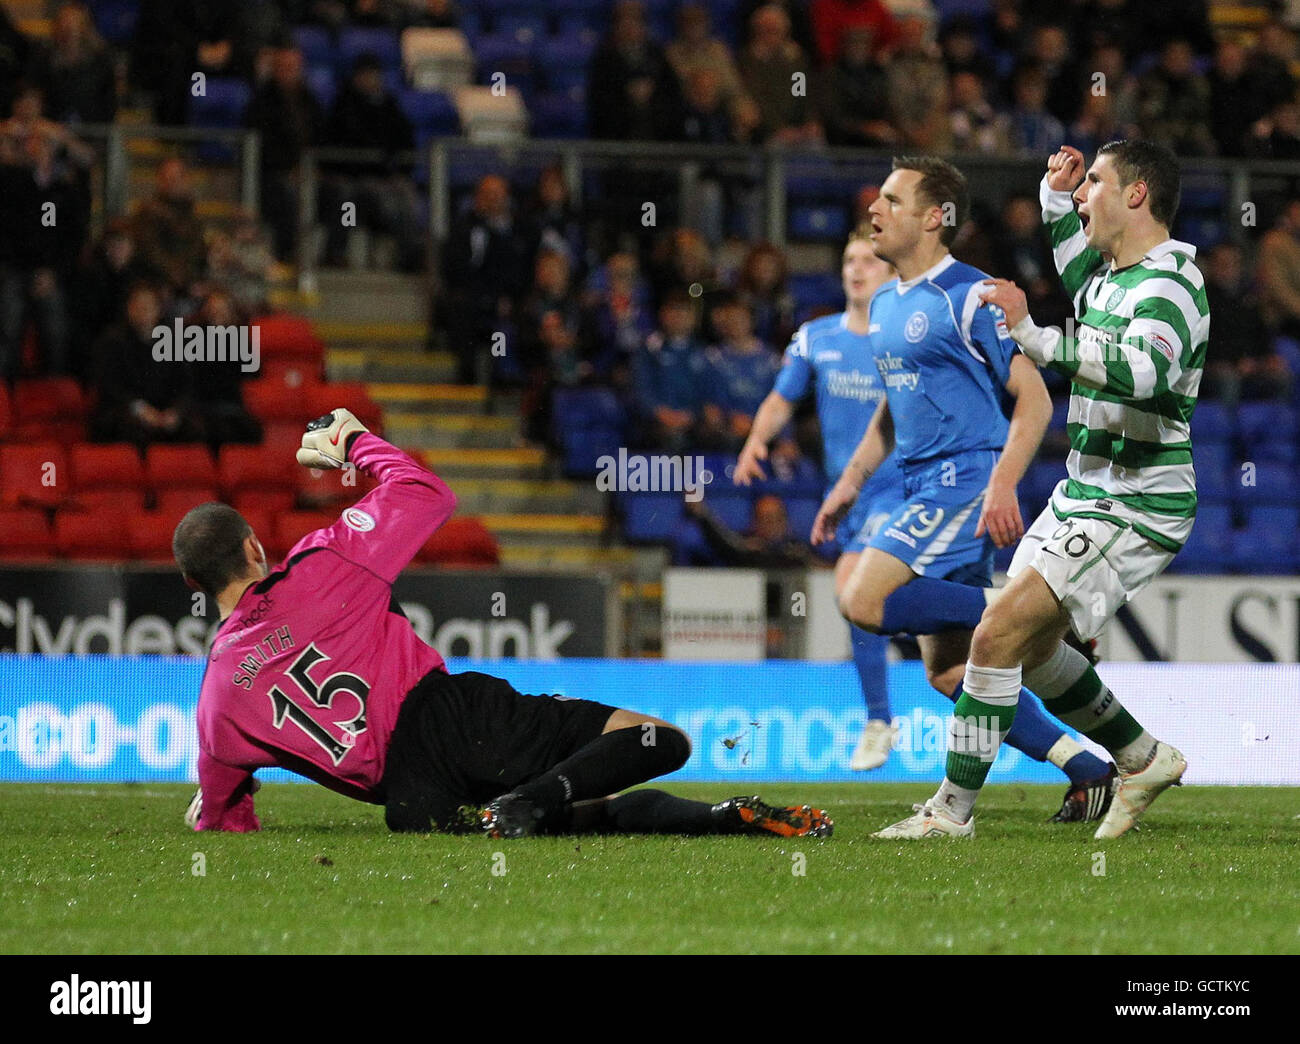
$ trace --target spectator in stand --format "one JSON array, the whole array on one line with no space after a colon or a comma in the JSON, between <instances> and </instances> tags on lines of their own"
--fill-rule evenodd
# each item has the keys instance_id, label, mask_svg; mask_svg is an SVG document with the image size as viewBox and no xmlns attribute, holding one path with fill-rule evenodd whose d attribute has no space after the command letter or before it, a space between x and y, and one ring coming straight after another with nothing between
<instances>
[{"instance_id":1,"label":"spectator in stand","mask_svg":"<svg viewBox=\"0 0 1300 1044\"><path fill-rule=\"evenodd\" d=\"M402 23L407 27L446 29L454 29L459 27L461 19L460 7L452 0L410 0Z\"/></svg>"},{"instance_id":2,"label":"spectator in stand","mask_svg":"<svg viewBox=\"0 0 1300 1044\"><path fill-rule=\"evenodd\" d=\"M822 64L829 65L839 58L848 33L855 29L868 29L879 52L886 53L898 40L899 28L886 3L881 0L812 0L810 7L817 54Z\"/></svg>"},{"instance_id":3,"label":"spectator in stand","mask_svg":"<svg viewBox=\"0 0 1300 1044\"><path fill-rule=\"evenodd\" d=\"M533 373L547 365L546 353L540 341L541 321L547 312L559 312L570 328L578 330L582 322L582 307L573 286L568 253L544 248L537 255L534 265L533 287L523 301L519 310L521 369Z\"/></svg>"},{"instance_id":4,"label":"spectator in stand","mask_svg":"<svg viewBox=\"0 0 1300 1044\"><path fill-rule=\"evenodd\" d=\"M1247 144L1247 151L1251 156L1276 160L1300 160L1300 105L1293 101L1287 101L1276 106L1263 118L1257 121L1251 128L1251 136Z\"/></svg>"},{"instance_id":5,"label":"spectator in stand","mask_svg":"<svg viewBox=\"0 0 1300 1044\"><path fill-rule=\"evenodd\" d=\"M1072 304L1061 289L1049 242L1043 234L1039 201L1035 195L1016 194L1008 197L994 226L992 249L993 262L989 270L999 277L1013 280L1025 293L1034 316L1043 315L1043 326L1062 326L1074 314Z\"/></svg>"},{"instance_id":6,"label":"spectator in stand","mask_svg":"<svg viewBox=\"0 0 1300 1044\"><path fill-rule=\"evenodd\" d=\"M34 319L40 343L41 369L48 374L65 375L75 372L69 326L69 295L74 267L84 245L89 220L90 196L78 174L61 154L62 135L47 121L25 122L10 120L0 128L0 221L5 233L0 239L0 377L13 377L20 369L23 333L28 317Z\"/></svg>"},{"instance_id":7,"label":"spectator in stand","mask_svg":"<svg viewBox=\"0 0 1300 1044\"><path fill-rule=\"evenodd\" d=\"M819 144L823 139L823 131L811 98L812 60L790 36L790 19L778 5L768 5L757 9L751 19L751 39L739 58L740 76L747 92L758 107L759 121L755 136L757 141L788 146ZM798 93L794 88L800 81L805 89Z\"/></svg>"},{"instance_id":8,"label":"spectator in stand","mask_svg":"<svg viewBox=\"0 0 1300 1044\"><path fill-rule=\"evenodd\" d=\"M202 72L206 77L251 77L255 46L246 31L252 23L246 5L205 0L143 0L132 45L132 76L137 84L154 94L157 120L165 124L179 124L185 121L194 74Z\"/></svg>"},{"instance_id":9,"label":"spectator in stand","mask_svg":"<svg viewBox=\"0 0 1300 1044\"><path fill-rule=\"evenodd\" d=\"M1273 333L1300 340L1300 198L1292 198L1285 203L1275 224L1262 238L1257 255L1256 278L1265 322Z\"/></svg>"},{"instance_id":10,"label":"spectator in stand","mask_svg":"<svg viewBox=\"0 0 1300 1044\"><path fill-rule=\"evenodd\" d=\"M197 215L188 166L182 158L173 157L163 161L156 172L154 196L139 206L134 216L134 231L140 257L153 278L164 283L174 292L187 297L206 272L207 253L202 222Z\"/></svg>"},{"instance_id":11,"label":"spectator in stand","mask_svg":"<svg viewBox=\"0 0 1300 1044\"><path fill-rule=\"evenodd\" d=\"M76 279L77 291L73 301L75 311L74 326L76 344L92 345L111 326L124 320L128 291L136 283L145 279L149 273L138 257L130 221L123 218L114 218L107 223L99 242L95 244ZM93 376L84 360L73 359L80 366L76 375L87 385Z\"/></svg>"},{"instance_id":12,"label":"spectator in stand","mask_svg":"<svg viewBox=\"0 0 1300 1044\"><path fill-rule=\"evenodd\" d=\"M49 42L37 51L28 74L30 80L41 88L45 95L47 111L53 119L66 122L103 123L113 122L116 111L116 76L112 55L95 29L87 6L79 0L64 0L55 10Z\"/></svg>"},{"instance_id":13,"label":"spectator in stand","mask_svg":"<svg viewBox=\"0 0 1300 1044\"><path fill-rule=\"evenodd\" d=\"M325 120L320 105L304 81L302 54L295 46L286 46L274 49L270 62L270 75L255 93L245 114L245 125L261 134L261 202L263 219L271 226L276 257L284 262L295 256L299 203L299 165L304 149L322 142Z\"/></svg>"},{"instance_id":14,"label":"spectator in stand","mask_svg":"<svg viewBox=\"0 0 1300 1044\"><path fill-rule=\"evenodd\" d=\"M443 321L458 359L457 379L462 383L473 383L486 375L493 335L509 330L513 308L528 286L531 256L528 234L516 224L508 182L498 175L486 175L477 184L470 209L456 221L442 250L442 278L445 289Z\"/></svg>"},{"instance_id":15,"label":"spectator in stand","mask_svg":"<svg viewBox=\"0 0 1300 1044\"><path fill-rule=\"evenodd\" d=\"M590 281L585 303L583 325L594 375L602 380L609 381L616 369L626 364L635 354L652 328L653 319L648 290L641 276L639 262L634 254L623 252L611 255L597 279Z\"/></svg>"},{"instance_id":16,"label":"spectator in stand","mask_svg":"<svg viewBox=\"0 0 1300 1044\"><path fill-rule=\"evenodd\" d=\"M742 0L732 16L732 27L739 30L739 49L743 49L751 40L753 15L760 7L775 6L784 11L791 24L791 37L807 55L818 55L818 50L809 9L809 0Z\"/></svg>"},{"instance_id":17,"label":"spectator in stand","mask_svg":"<svg viewBox=\"0 0 1300 1044\"><path fill-rule=\"evenodd\" d=\"M893 123L889 92L889 77L886 68L876 59L874 38L869 28L857 27L848 31L839 57L823 76L822 109L828 142L833 145L879 147L890 145L898 140L898 132Z\"/></svg>"},{"instance_id":18,"label":"spectator in stand","mask_svg":"<svg viewBox=\"0 0 1300 1044\"><path fill-rule=\"evenodd\" d=\"M697 335L697 310L691 298L681 290L667 294L659 308L659 327L645 339L634 360L633 394L637 413L643 429L642 441L653 447L672 453L682 453L690 448L692 435L702 407L705 369L704 345Z\"/></svg>"},{"instance_id":19,"label":"spectator in stand","mask_svg":"<svg viewBox=\"0 0 1300 1044\"><path fill-rule=\"evenodd\" d=\"M1254 399L1285 398L1290 394L1292 377L1283 359L1275 351L1260 313L1259 301L1245 279L1242 249L1233 243L1222 242L1208 251L1203 269L1208 303L1215 325L1212 348L1208 356L1202 394L1234 405L1241 398Z\"/></svg>"},{"instance_id":20,"label":"spectator in stand","mask_svg":"<svg viewBox=\"0 0 1300 1044\"><path fill-rule=\"evenodd\" d=\"M1290 69L1297 58L1295 36L1283 23L1273 20L1262 27L1248 61L1249 81L1260 113L1268 113L1277 106L1295 99L1297 85Z\"/></svg>"},{"instance_id":21,"label":"spectator in stand","mask_svg":"<svg viewBox=\"0 0 1300 1044\"><path fill-rule=\"evenodd\" d=\"M1237 40L1226 37L1217 45L1213 67L1209 75L1210 99L1209 127L1215 141L1218 154L1224 157L1237 158L1246 154L1246 138L1249 127L1264 115L1248 75L1246 50Z\"/></svg>"},{"instance_id":22,"label":"spectator in stand","mask_svg":"<svg viewBox=\"0 0 1300 1044\"><path fill-rule=\"evenodd\" d=\"M399 266L410 273L423 267L423 239L419 200L407 166L398 163L396 155L414 150L414 129L393 95L384 88L382 63L373 54L363 54L357 59L349 82L337 97L325 137L332 147L379 150L384 159L331 165L322 196L327 228L327 254L333 264L341 264L345 260L348 229L339 218L346 203L355 203L357 223L396 240Z\"/></svg>"},{"instance_id":23,"label":"spectator in stand","mask_svg":"<svg viewBox=\"0 0 1300 1044\"><path fill-rule=\"evenodd\" d=\"M1140 79L1138 90L1138 118L1143 136L1166 146L1180 156L1202 156L1214 154L1215 144L1210 125L1212 115L1210 89L1207 79L1196 71L1193 51L1185 38L1166 41L1162 50L1159 64Z\"/></svg>"},{"instance_id":24,"label":"spectator in stand","mask_svg":"<svg viewBox=\"0 0 1300 1044\"><path fill-rule=\"evenodd\" d=\"M710 69L701 68L690 72L686 83L681 140L691 143L726 145L748 143L760 122L756 106L746 97L739 97L735 105L729 106L724 102L717 75ZM761 203L753 178L729 171L723 166L705 162L699 166L698 173L683 196L683 221L701 232L711 246L719 246L725 234L728 202L741 208L747 228L757 227Z\"/></svg>"},{"instance_id":25,"label":"spectator in stand","mask_svg":"<svg viewBox=\"0 0 1300 1044\"><path fill-rule=\"evenodd\" d=\"M972 71L961 71L950 78L950 139L953 150L987 153L1007 153L1011 146L1011 132L1008 118L995 110L985 96L986 85L979 75Z\"/></svg>"},{"instance_id":26,"label":"spectator in stand","mask_svg":"<svg viewBox=\"0 0 1300 1044\"><path fill-rule=\"evenodd\" d=\"M237 363L210 362L204 365L201 378L193 381L194 403L205 436L214 449L226 443L258 443L262 437L261 424L246 411L242 397L242 383L248 376ZM222 287L214 287L205 296L196 314L184 321L188 323L208 327L229 327L245 325L249 318L241 313L232 295Z\"/></svg>"},{"instance_id":27,"label":"spectator in stand","mask_svg":"<svg viewBox=\"0 0 1300 1044\"><path fill-rule=\"evenodd\" d=\"M742 264L735 289L738 297L750 314L755 336L768 345L786 345L797 327L794 320L795 302L788 288L788 270L785 254L779 247L767 242L759 242L751 246Z\"/></svg>"},{"instance_id":28,"label":"spectator in stand","mask_svg":"<svg viewBox=\"0 0 1300 1044\"><path fill-rule=\"evenodd\" d=\"M718 296L713 306L711 320L719 342L706 352L706 371L701 433L706 449L737 452L747 437L757 410L771 388L780 364L779 357L753 334L750 314L735 294L725 293Z\"/></svg>"},{"instance_id":29,"label":"spectator in stand","mask_svg":"<svg viewBox=\"0 0 1300 1044\"><path fill-rule=\"evenodd\" d=\"M1022 151L1039 153L1057 148L1065 136L1065 129L1061 121L1047 109L1048 81L1040 66L1035 63L1026 63L1016 73L1013 80L1014 106L1011 113L1012 142Z\"/></svg>"},{"instance_id":30,"label":"spectator in stand","mask_svg":"<svg viewBox=\"0 0 1300 1044\"><path fill-rule=\"evenodd\" d=\"M975 20L968 15L956 15L945 21L939 35L940 50L949 77L965 72L974 73L987 85L995 83L996 65L980 41Z\"/></svg>"},{"instance_id":31,"label":"spectator in stand","mask_svg":"<svg viewBox=\"0 0 1300 1044\"><path fill-rule=\"evenodd\" d=\"M775 494L763 494L754 500L749 528L742 534L728 527L709 507L706 500L685 501L685 511L698 521L707 545L715 560L725 566L769 569L804 568L825 565L816 556L806 539L792 532L784 502Z\"/></svg>"},{"instance_id":32,"label":"spectator in stand","mask_svg":"<svg viewBox=\"0 0 1300 1044\"><path fill-rule=\"evenodd\" d=\"M102 442L130 441L142 446L155 442L198 441L203 435L194 401L193 367L180 362L155 360L153 351L154 331L163 317L160 291L148 283L138 283L127 294L125 321L108 329L96 344L93 353L97 405L91 420L91 439Z\"/></svg>"},{"instance_id":33,"label":"spectator in stand","mask_svg":"<svg viewBox=\"0 0 1300 1044\"><path fill-rule=\"evenodd\" d=\"M1037 26L1031 34L1030 59L1037 67L1045 80L1045 107L1063 127L1074 119L1080 99L1080 84L1084 81L1072 55L1070 40L1063 25L1049 23Z\"/></svg>"},{"instance_id":34,"label":"spectator in stand","mask_svg":"<svg viewBox=\"0 0 1300 1044\"><path fill-rule=\"evenodd\" d=\"M675 229L656 244L651 266L651 280L657 300L662 301L669 292L676 290L684 292L697 301L720 288L711 248L705 239L694 229L684 227Z\"/></svg>"},{"instance_id":35,"label":"spectator in stand","mask_svg":"<svg viewBox=\"0 0 1300 1044\"><path fill-rule=\"evenodd\" d=\"M583 216L572 202L563 167L557 163L544 168L540 174L534 195L523 218L531 254L534 258L543 251L552 251L564 254L575 279L580 279L585 275L589 262Z\"/></svg>"},{"instance_id":36,"label":"spectator in stand","mask_svg":"<svg viewBox=\"0 0 1300 1044\"><path fill-rule=\"evenodd\" d=\"M899 129L903 144L911 148L940 153L949 149L948 98L948 79L944 65L928 35L929 30L925 19L910 15L899 21L897 43L888 65L889 79L889 94L892 104L894 125Z\"/></svg>"},{"instance_id":37,"label":"spectator in stand","mask_svg":"<svg viewBox=\"0 0 1300 1044\"><path fill-rule=\"evenodd\" d=\"M351 0L351 7L348 19L350 25L369 28L390 28L399 21L399 4L391 0Z\"/></svg>"},{"instance_id":38,"label":"spectator in stand","mask_svg":"<svg viewBox=\"0 0 1300 1044\"><path fill-rule=\"evenodd\" d=\"M215 228L210 235L208 262L209 280L230 295L238 312L248 315L260 313L266 309L271 267L274 259L270 244L258 221L248 211L241 211L230 229Z\"/></svg>"},{"instance_id":39,"label":"spectator in stand","mask_svg":"<svg viewBox=\"0 0 1300 1044\"><path fill-rule=\"evenodd\" d=\"M681 99L676 77L661 48L649 36L642 4L636 0L619 0L613 11L610 32L593 56L589 70L587 88L589 133L592 138L607 140L670 140L680 124Z\"/></svg>"},{"instance_id":40,"label":"spectator in stand","mask_svg":"<svg viewBox=\"0 0 1300 1044\"><path fill-rule=\"evenodd\" d=\"M6 8L0 4L0 112L9 112L19 85L28 64L31 47L29 42L22 32L16 28Z\"/></svg>"},{"instance_id":41,"label":"spectator in stand","mask_svg":"<svg viewBox=\"0 0 1300 1044\"><path fill-rule=\"evenodd\" d=\"M683 3L677 14L678 35L666 46L665 55L678 79L680 89L686 94L691 74L703 70L713 73L717 80L717 88L724 105L734 113L737 105L746 96L733 55L725 43L712 35L711 17L707 6L701 3Z\"/></svg>"}]
</instances>

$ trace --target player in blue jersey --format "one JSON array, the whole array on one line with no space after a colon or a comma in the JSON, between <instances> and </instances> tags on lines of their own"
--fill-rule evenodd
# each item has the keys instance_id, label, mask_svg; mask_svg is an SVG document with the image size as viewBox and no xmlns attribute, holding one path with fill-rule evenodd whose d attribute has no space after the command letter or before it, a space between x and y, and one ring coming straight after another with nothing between
<instances>
[{"instance_id":1,"label":"player in blue jersey","mask_svg":"<svg viewBox=\"0 0 1300 1044\"><path fill-rule=\"evenodd\" d=\"M1018 352L999 310L980 301L988 275L953 258L948 249L970 205L964 177L953 165L933 157L899 158L870 211L873 247L900 274L877 290L870 303L870 341L884 395L862 439L818 513L812 536L814 544L831 541L869 480L893 451L900 461L904 479L904 502L875 532L840 591L840 610L856 626L882 634L917 634L930 683L954 700L959 699L973 626L970 616L992 582L994 548L1013 545L1025 531L1015 491L1050 421L1051 403L1036 366ZM1106 812L1115 772L1072 739L1028 697L1007 739L1032 757L1059 765L1072 780L1057 821L1093 820ZM954 589L970 596L953 600ZM927 581L950 581L927 588Z\"/></svg>"},{"instance_id":2,"label":"player in blue jersey","mask_svg":"<svg viewBox=\"0 0 1300 1044\"><path fill-rule=\"evenodd\" d=\"M872 293L894 273L888 264L877 259L868 238L870 230L864 226L851 234L843 254L841 269L848 310L804 323L794 335L772 389L760 407L732 476L739 486L765 478L762 464L768 457L768 446L791 420L797 403L814 387L824 453L824 470L833 484L858 445L883 391L867 342L868 308ZM892 724L886 677L887 637L851 626L851 644L867 710L867 723L849 763L853 771L867 771L885 764L897 733ZM848 579L873 529L890 516L903 497L901 472L891 456L866 484L852 511L837 530L836 590Z\"/></svg>"}]
</instances>

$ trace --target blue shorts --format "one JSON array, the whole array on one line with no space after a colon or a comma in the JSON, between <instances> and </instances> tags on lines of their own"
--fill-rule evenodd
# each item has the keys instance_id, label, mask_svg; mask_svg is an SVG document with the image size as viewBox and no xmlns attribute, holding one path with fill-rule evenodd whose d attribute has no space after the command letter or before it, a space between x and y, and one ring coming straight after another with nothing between
<instances>
[{"instance_id":1,"label":"blue shorts","mask_svg":"<svg viewBox=\"0 0 1300 1044\"><path fill-rule=\"evenodd\" d=\"M917 575L983 587L991 586L995 546L987 532L977 539L975 535L990 474L1000 455L998 450L979 450L903 465L905 501L895 509L890 518L878 528L866 545L883 551L905 562Z\"/></svg>"},{"instance_id":2,"label":"blue shorts","mask_svg":"<svg viewBox=\"0 0 1300 1044\"><path fill-rule=\"evenodd\" d=\"M871 539L895 513L901 504L902 490L895 490L896 495L884 497L860 497L855 503L849 514L840 524L835 533L840 554L863 552Z\"/></svg>"}]
</instances>

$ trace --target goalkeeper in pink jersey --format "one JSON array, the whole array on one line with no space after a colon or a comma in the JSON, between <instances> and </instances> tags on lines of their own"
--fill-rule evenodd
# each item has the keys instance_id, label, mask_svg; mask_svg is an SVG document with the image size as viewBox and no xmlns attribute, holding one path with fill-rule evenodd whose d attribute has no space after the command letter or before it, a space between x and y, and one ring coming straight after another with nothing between
<instances>
[{"instance_id":1,"label":"goalkeeper in pink jersey","mask_svg":"<svg viewBox=\"0 0 1300 1044\"><path fill-rule=\"evenodd\" d=\"M216 599L222 621L210 652L198 703L199 787L186 818L196 830L259 830L253 798L257 768L283 766L350 797L384 806L387 825L394 831L480 832L507 838L542 833L605 832L830 836L833 822L820 809L771 807L756 797L733 798L715 805L648 790L608 796L683 766L691 743L681 730L656 718L588 700L520 694L504 680L474 671L450 675L440 654L418 638L391 592L392 582L424 543L453 513L456 498L444 481L366 429L348 410L338 409L308 425L296 459L311 468L341 468L350 462L380 484L329 527L307 535L273 571L248 523L230 506L209 502L190 511L174 530L173 551L188 585Z\"/></svg>"}]
</instances>

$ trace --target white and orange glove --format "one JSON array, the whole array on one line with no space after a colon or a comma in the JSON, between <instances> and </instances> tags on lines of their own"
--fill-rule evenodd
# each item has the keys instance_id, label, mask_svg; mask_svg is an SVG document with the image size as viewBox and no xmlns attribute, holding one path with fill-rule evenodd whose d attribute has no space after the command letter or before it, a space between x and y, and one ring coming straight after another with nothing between
<instances>
[{"instance_id":1,"label":"white and orange glove","mask_svg":"<svg viewBox=\"0 0 1300 1044\"><path fill-rule=\"evenodd\" d=\"M318 469L342 469L347 462L347 454L352 438L369 430L348 410L343 408L336 408L330 413L309 423L303 436L301 446L296 453L297 462L306 467Z\"/></svg>"}]
</instances>

